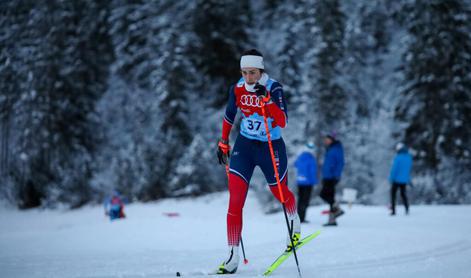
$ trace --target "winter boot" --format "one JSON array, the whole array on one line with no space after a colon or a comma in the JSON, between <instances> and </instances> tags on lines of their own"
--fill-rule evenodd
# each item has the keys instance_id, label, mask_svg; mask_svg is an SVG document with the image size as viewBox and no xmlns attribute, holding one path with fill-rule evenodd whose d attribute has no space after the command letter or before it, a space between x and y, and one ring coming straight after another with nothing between
<instances>
[{"instance_id":1,"label":"winter boot","mask_svg":"<svg viewBox=\"0 0 471 278\"><path fill-rule=\"evenodd\" d=\"M324 227L329 226L337 226L335 214L331 212L330 214L329 212L329 218L327 223L323 225Z\"/></svg>"},{"instance_id":2,"label":"winter boot","mask_svg":"<svg viewBox=\"0 0 471 278\"><path fill-rule=\"evenodd\" d=\"M335 204L333 210L332 209L331 214L333 214L334 218L335 219L343 215L344 213L344 211L337 205L339 204Z\"/></svg>"},{"instance_id":3,"label":"winter boot","mask_svg":"<svg viewBox=\"0 0 471 278\"><path fill-rule=\"evenodd\" d=\"M290 252L293 247L292 243L293 243L295 247L298 243L301 237L301 222L297 213L288 217L290 227L292 232L291 234L292 242L289 236L287 236L287 238L286 242L287 246L286 251Z\"/></svg>"},{"instance_id":4,"label":"winter boot","mask_svg":"<svg viewBox=\"0 0 471 278\"><path fill-rule=\"evenodd\" d=\"M237 270L239 262L239 256L238 251L239 247L237 246L230 246L228 259L223 262L219 267L217 273L218 274L234 274Z\"/></svg>"}]
</instances>

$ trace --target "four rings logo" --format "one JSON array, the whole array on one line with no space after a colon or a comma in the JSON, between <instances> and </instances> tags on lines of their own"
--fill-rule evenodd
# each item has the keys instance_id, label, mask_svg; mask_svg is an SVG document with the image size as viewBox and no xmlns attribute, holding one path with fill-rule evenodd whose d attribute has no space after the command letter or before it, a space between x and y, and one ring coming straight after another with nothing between
<instances>
[{"instance_id":1,"label":"four rings logo","mask_svg":"<svg viewBox=\"0 0 471 278\"><path fill-rule=\"evenodd\" d=\"M242 105L253 107L261 107L260 100L256 95L242 95L240 101Z\"/></svg>"}]
</instances>

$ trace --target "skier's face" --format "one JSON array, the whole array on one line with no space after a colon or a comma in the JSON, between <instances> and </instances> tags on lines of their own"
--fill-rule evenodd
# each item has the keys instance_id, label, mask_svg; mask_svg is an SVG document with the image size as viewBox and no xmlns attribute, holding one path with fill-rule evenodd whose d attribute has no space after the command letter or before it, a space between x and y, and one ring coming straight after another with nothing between
<instances>
[{"instance_id":1,"label":"skier's face","mask_svg":"<svg viewBox=\"0 0 471 278\"><path fill-rule=\"evenodd\" d=\"M332 140L332 139L328 137L324 137L324 144L327 146L331 145L333 141Z\"/></svg>"},{"instance_id":2,"label":"skier's face","mask_svg":"<svg viewBox=\"0 0 471 278\"><path fill-rule=\"evenodd\" d=\"M249 67L245 68L243 68L241 69L241 73L244 79L247 84L252 85L259 81L261 77L262 74L260 69Z\"/></svg>"}]
</instances>

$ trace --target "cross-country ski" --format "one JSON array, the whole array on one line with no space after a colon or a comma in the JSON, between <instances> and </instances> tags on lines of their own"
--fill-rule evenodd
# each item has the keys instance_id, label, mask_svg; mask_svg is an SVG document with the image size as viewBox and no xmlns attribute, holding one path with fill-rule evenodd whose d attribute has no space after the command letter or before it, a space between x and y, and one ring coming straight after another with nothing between
<instances>
[{"instance_id":1,"label":"cross-country ski","mask_svg":"<svg viewBox=\"0 0 471 278\"><path fill-rule=\"evenodd\" d=\"M280 255L264 273L263 275L267 276L269 275L279 267L289 256L293 254L293 250L291 249L287 249ZM320 230L304 238L299 241L295 248L297 250L302 247L306 244L308 243L320 234Z\"/></svg>"}]
</instances>

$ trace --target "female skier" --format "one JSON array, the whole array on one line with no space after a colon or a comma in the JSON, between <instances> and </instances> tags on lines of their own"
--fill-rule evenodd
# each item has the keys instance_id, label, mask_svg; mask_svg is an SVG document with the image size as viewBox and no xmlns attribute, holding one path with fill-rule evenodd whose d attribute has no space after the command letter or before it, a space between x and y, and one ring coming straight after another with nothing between
<instances>
[{"instance_id":1,"label":"female skier","mask_svg":"<svg viewBox=\"0 0 471 278\"><path fill-rule=\"evenodd\" d=\"M243 53L240 62L242 78L230 88L228 101L222 125L222 136L218 143L217 155L220 164L227 164L230 157L228 185L230 197L227 218L227 234L229 249L229 254L226 260L219 266L218 274L231 274L236 272L239 261L239 256L238 252L242 228L242 213L249 185L255 166L260 167L266 179L272 194L281 202L268 142L262 110L264 104L269 127L275 159L278 170L287 213L293 242L296 245L300 238L300 221L297 213L295 197L287 186L287 156L284 142L281 136L281 129L285 127L287 122L287 111L281 84L275 80L270 78L264 70L263 55L258 51L253 49ZM229 135L239 108L242 119L239 133L231 155L230 154ZM292 248L291 241L288 235L287 242L287 248Z\"/></svg>"}]
</instances>

